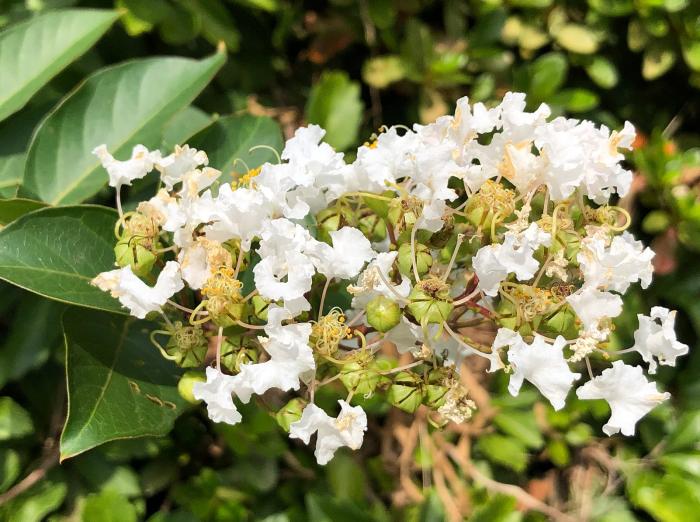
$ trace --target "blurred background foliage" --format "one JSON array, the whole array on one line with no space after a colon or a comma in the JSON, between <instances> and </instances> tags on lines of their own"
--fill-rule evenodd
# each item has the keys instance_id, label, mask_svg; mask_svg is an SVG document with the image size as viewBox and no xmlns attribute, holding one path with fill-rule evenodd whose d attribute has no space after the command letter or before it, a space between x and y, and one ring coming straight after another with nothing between
<instances>
[{"instance_id":1,"label":"blurred background foliage","mask_svg":"<svg viewBox=\"0 0 700 522\"><path fill-rule=\"evenodd\" d=\"M637 174L631 194L619 203L633 212L635 233L655 247L657 278L650 291L630 292L624 315L617 322L615 342L628 347L638 313L656 304L679 309L678 335L692 350L676 369L663 368L657 377L675 397L641 422L637 438L598 438L607 412L605 405L575 401L556 413L531 390L511 399L501 378L483 381L479 367L465 371L480 411L471 424L436 432L420 414L416 419L367 400L371 428L362 451L339 454L326 468L317 467L307 449L289 441L273 417L254 405L244 409L245 423L233 427L209 424L197 407L180 417L167 438L114 441L57 465L57 442L66 409L64 351L60 318L66 307L1 283L0 313L0 519L15 521L119 521L186 522L196 520L237 521L434 521L467 519L477 521L593 520L610 522L639 520L690 521L700 512L700 257L700 2L692 0L335 0L331 2L279 0L123 0L111 1L0 0L0 29L62 7L118 8L122 17L95 46L47 83L20 112L0 123L0 197L15 196L31 133L43 114L88 75L107 65L153 55L208 56L219 41L228 48L228 61L197 99L165 127L162 143L167 147L197 134L193 142L227 141L227 128L245 132L248 114L275 118L287 137L305 121L325 126L328 141L348 154L383 125L427 122L452 110L455 99L468 94L472 101L496 101L508 90L527 91L529 104L549 103L555 113L587 118L618 128L626 118L636 125L640 133L629 161ZM243 148L239 143L224 143L221 162ZM0 213L4 225L14 218L9 205ZM138 186L133 188L131 201L140 199ZM94 201L110 201L104 191Z\"/></svg>"}]
</instances>

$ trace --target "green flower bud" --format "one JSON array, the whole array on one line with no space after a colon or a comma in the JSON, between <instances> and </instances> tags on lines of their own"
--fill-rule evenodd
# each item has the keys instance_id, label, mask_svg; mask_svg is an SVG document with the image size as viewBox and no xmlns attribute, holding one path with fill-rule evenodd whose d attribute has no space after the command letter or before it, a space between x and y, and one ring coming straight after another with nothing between
<instances>
[{"instance_id":1,"label":"green flower bud","mask_svg":"<svg viewBox=\"0 0 700 522\"><path fill-rule=\"evenodd\" d=\"M404 243L399 247L397 259L400 273L408 277L413 277L413 260L410 243ZM425 275L431 268L433 261L430 251L427 246L421 243L415 243L416 259L416 267L420 276Z\"/></svg>"},{"instance_id":2,"label":"green flower bud","mask_svg":"<svg viewBox=\"0 0 700 522\"><path fill-rule=\"evenodd\" d=\"M394 382L389 388L387 395L388 402L394 406L408 413L414 413L423 401L424 395L423 383L420 377L412 373L404 371L397 373L394 377Z\"/></svg>"},{"instance_id":3,"label":"green flower bud","mask_svg":"<svg viewBox=\"0 0 700 522\"><path fill-rule=\"evenodd\" d=\"M387 332L400 322L401 312L399 305L394 301L384 296L380 295L371 300L366 306L367 320L370 325L380 332Z\"/></svg>"},{"instance_id":4,"label":"green flower bud","mask_svg":"<svg viewBox=\"0 0 700 522\"><path fill-rule=\"evenodd\" d=\"M186 368L191 367L197 367L203 364L208 348L208 341L201 327L197 326L185 326L180 322L176 322L169 341L164 349L169 356L175 357L174 361L178 366Z\"/></svg>"},{"instance_id":5,"label":"green flower bud","mask_svg":"<svg viewBox=\"0 0 700 522\"><path fill-rule=\"evenodd\" d=\"M410 303L406 306L415 319L422 324L434 323L439 324L447 320L454 307L451 297L449 295L449 286L439 279L433 277L422 281L415 285L408 297Z\"/></svg>"},{"instance_id":6,"label":"green flower bud","mask_svg":"<svg viewBox=\"0 0 700 522\"><path fill-rule=\"evenodd\" d=\"M258 362L258 351L254 348L244 344L248 339L240 336L230 337L223 341L221 349L221 365L233 373L239 373L242 365L249 364L253 364Z\"/></svg>"},{"instance_id":7,"label":"green flower bud","mask_svg":"<svg viewBox=\"0 0 700 522\"><path fill-rule=\"evenodd\" d=\"M445 402L447 394L450 388L449 386L445 385L446 378L448 373L448 369L443 367L431 371L428 376L428 383L425 387L425 393L423 401L424 404L432 409L436 410L442 406Z\"/></svg>"},{"instance_id":8,"label":"green flower bud","mask_svg":"<svg viewBox=\"0 0 700 522\"><path fill-rule=\"evenodd\" d=\"M187 371L179 379L177 388L180 395L187 403L195 404L199 402L193 395L193 387L196 382L206 382L206 378L204 372L192 371Z\"/></svg>"},{"instance_id":9,"label":"green flower bud","mask_svg":"<svg viewBox=\"0 0 700 522\"><path fill-rule=\"evenodd\" d=\"M115 257L118 266L123 267L130 266L134 274L141 277L145 277L151 272L157 257L150 249L145 246L143 241L133 237L120 239L114 248Z\"/></svg>"},{"instance_id":10,"label":"green flower bud","mask_svg":"<svg viewBox=\"0 0 700 522\"><path fill-rule=\"evenodd\" d=\"M258 319L264 322L268 322L268 312L270 301L258 295L254 295L251 299L253 310L253 315Z\"/></svg>"},{"instance_id":11,"label":"green flower bud","mask_svg":"<svg viewBox=\"0 0 700 522\"><path fill-rule=\"evenodd\" d=\"M291 424L301 419L303 409L307 402L300 398L293 398L275 414L275 418L280 427L287 432L289 432Z\"/></svg>"},{"instance_id":12,"label":"green flower bud","mask_svg":"<svg viewBox=\"0 0 700 522\"><path fill-rule=\"evenodd\" d=\"M568 305L563 307L555 313L541 322L539 329L540 332L546 335L555 336L561 335L567 339L575 339L578 335L578 328L576 322L577 317L573 310Z\"/></svg>"},{"instance_id":13,"label":"green flower bud","mask_svg":"<svg viewBox=\"0 0 700 522\"><path fill-rule=\"evenodd\" d=\"M362 233L372 241L375 242L381 242L387 237L387 229L385 221L381 218L374 214L370 214L361 218L358 223L358 227Z\"/></svg>"},{"instance_id":14,"label":"green flower bud","mask_svg":"<svg viewBox=\"0 0 700 522\"><path fill-rule=\"evenodd\" d=\"M385 359L381 359L367 366L362 365L356 362L348 363L342 366L340 373L340 380L348 391L365 396L371 395L380 383L389 382L389 378L380 373L390 369L391 363Z\"/></svg>"},{"instance_id":15,"label":"green flower bud","mask_svg":"<svg viewBox=\"0 0 700 522\"><path fill-rule=\"evenodd\" d=\"M331 241L330 233L338 230L354 222L354 215L351 209L346 205L335 205L321 211L316 215L316 219L318 227L318 239L330 243Z\"/></svg>"}]
</instances>

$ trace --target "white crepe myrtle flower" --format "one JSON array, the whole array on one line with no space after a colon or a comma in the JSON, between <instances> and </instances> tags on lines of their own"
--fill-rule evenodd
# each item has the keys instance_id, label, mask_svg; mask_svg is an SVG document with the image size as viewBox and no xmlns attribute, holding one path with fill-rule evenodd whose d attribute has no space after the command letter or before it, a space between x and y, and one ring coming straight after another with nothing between
<instances>
[{"instance_id":1,"label":"white crepe myrtle flower","mask_svg":"<svg viewBox=\"0 0 700 522\"><path fill-rule=\"evenodd\" d=\"M130 266L107 272L103 272L93 279L91 283L104 291L109 291L113 297L117 298L121 304L130 310L130 314L142 320L150 312L159 311L169 298L182 289L184 285L181 276L179 264L174 261L168 261L158 277L155 286L150 287L133 273Z\"/></svg>"},{"instance_id":2,"label":"white crepe myrtle flower","mask_svg":"<svg viewBox=\"0 0 700 522\"><path fill-rule=\"evenodd\" d=\"M571 371L564 357L563 351L566 341L562 336L558 336L552 345L541 336L536 333L531 344L526 343L519 334L501 327L494 342L495 349L509 346L508 353L508 360L513 370L509 383L508 389L512 396L517 396L524 380L531 382L550 402L556 411L564 407L566 397L574 381L580 378L580 374Z\"/></svg>"},{"instance_id":3,"label":"white crepe myrtle flower","mask_svg":"<svg viewBox=\"0 0 700 522\"><path fill-rule=\"evenodd\" d=\"M677 340L675 329L675 320L676 312L663 307L656 306L651 309L650 317L638 313L639 328L634 333L635 344L631 349L640 353L644 361L649 364L649 373L656 374L657 362L662 365L675 366L676 358L688 353L689 346Z\"/></svg>"},{"instance_id":4,"label":"white crepe myrtle flower","mask_svg":"<svg viewBox=\"0 0 700 522\"><path fill-rule=\"evenodd\" d=\"M482 247L474 257L473 262L474 271L478 277L478 287L487 295L496 297L501 282L505 280L510 273L514 273L519 281L525 281L534 277L540 265L533 255L538 247L551 244L551 235L538 227L537 223L533 223L523 232L519 233L507 232L502 244L495 244Z\"/></svg>"},{"instance_id":5,"label":"white crepe myrtle flower","mask_svg":"<svg viewBox=\"0 0 700 522\"><path fill-rule=\"evenodd\" d=\"M269 337L257 337L265 350L270 356L270 360L261 363L241 365L240 373L235 376L233 390L243 403L248 403L252 394L261 395L270 389L275 388L283 391L298 390L302 381L306 382L312 377L315 367L313 353L308 343L312 327L310 323L301 323L282 325L282 320L292 319L292 315L288 310L271 304L268 313L268 325L264 328Z\"/></svg>"},{"instance_id":6,"label":"white crepe myrtle flower","mask_svg":"<svg viewBox=\"0 0 700 522\"><path fill-rule=\"evenodd\" d=\"M212 367L206 367L206 382L195 382L192 389L193 395L197 400L202 400L206 403L208 415L211 420L218 423L222 422L232 425L239 423L242 419L241 415L233 402L232 395L234 383L234 377L223 373Z\"/></svg>"},{"instance_id":7,"label":"white crepe myrtle flower","mask_svg":"<svg viewBox=\"0 0 700 522\"><path fill-rule=\"evenodd\" d=\"M344 227L339 230L330 233L332 247L325 242L310 241L305 250L310 257L318 272L329 278L351 279L357 276L367 262L373 259L376 255L369 241L360 230L352 227Z\"/></svg>"},{"instance_id":8,"label":"white crepe myrtle flower","mask_svg":"<svg viewBox=\"0 0 700 522\"><path fill-rule=\"evenodd\" d=\"M354 450L361 447L367 426L367 419L366 414L360 406L353 407L343 400L338 400L342 412L335 418L331 417L315 404L310 404L305 407L299 420L290 425L290 438L296 438L302 440L305 444L309 444L311 436L317 432L316 448L314 453L320 465L325 465L332 459L337 449L344 446Z\"/></svg>"},{"instance_id":9,"label":"white crepe myrtle flower","mask_svg":"<svg viewBox=\"0 0 700 522\"><path fill-rule=\"evenodd\" d=\"M612 363L612 367L604 370L600 375L589 381L577 389L577 396L582 400L603 399L609 403L611 410L611 416L608 421L603 427L603 431L609 436L619 432L627 436L634 435L636 423L656 406L670 397L668 392L660 393L657 389L656 384L647 380L641 367L628 365L619 360Z\"/></svg>"},{"instance_id":10,"label":"white crepe myrtle flower","mask_svg":"<svg viewBox=\"0 0 700 522\"><path fill-rule=\"evenodd\" d=\"M357 152L357 158L352 166L353 172L347 175L347 191L358 190L373 192L381 192L387 189L389 183L395 183L397 179L408 176L412 173L414 166L413 158L418 145L417 135L410 130L400 135L397 128L393 127L379 135L374 143L361 146Z\"/></svg>"},{"instance_id":11,"label":"white crepe myrtle flower","mask_svg":"<svg viewBox=\"0 0 700 522\"><path fill-rule=\"evenodd\" d=\"M132 181L143 178L154 169L154 162L160 160L160 152L156 151L150 152L144 145L137 145L133 147L130 159L123 161L117 160L109 153L106 145L102 144L94 148L92 152L100 161L103 167L107 170L109 177L109 185L118 188L124 185L131 185Z\"/></svg>"},{"instance_id":12,"label":"white crepe myrtle flower","mask_svg":"<svg viewBox=\"0 0 700 522\"><path fill-rule=\"evenodd\" d=\"M586 286L567 297L567 301L581 320L584 327L584 331L595 337L602 339L607 338L607 332L602 331L601 327L601 323L604 319L617 317L622 311L623 302L620 296L609 292L600 291L592 287Z\"/></svg>"},{"instance_id":13,"label":"white crepe myrtle flower","mask_svg":"<svg viewBox=\"0 0 700 522\"><path fill-rule=\"evenodd\" d=\"M622 235L614 237L607 248L603 239L584 238L581 243L581 249L577 257L583 273L586 285L605 290L610 290L622 293L626 292L631 283L640 281L642 288L647 288L651 282L653 271L652 260L655 254L649 247L644 248L641 241L635 240L633 236L626 231Z\"/></svg>"},{"instance_id":14,"label":"white crepe myrtle flower","mask_svg":"<svg viewBox=\"0 0 700 522\"><path fill-rule=\"evenodd\" d=\"M198 167L208 165L208 159L207 154L203 151L199 151L186 145L182 146L176 145L173 153L167 156L160 158L155 161L155 167L161 174L161 179L167 190L172 190L174 185L182 181L184 176Z\"/></svg>"},{"instance_id":15,"label":"white crepe myrtle flower","mask_svg":"<svg viewBox=\"0 0 700 522\"><path fill-rule=\"evenodd\" d=\"M296 315L301 312L310 309L310 305L304 294L311 290L313 276L315 272L314 266L308 256L297 252L292 251L277 255L264 257L253 269L256 288L261 296L274 301L283 299L285 308Z\"/></svg>"}]
</instances>

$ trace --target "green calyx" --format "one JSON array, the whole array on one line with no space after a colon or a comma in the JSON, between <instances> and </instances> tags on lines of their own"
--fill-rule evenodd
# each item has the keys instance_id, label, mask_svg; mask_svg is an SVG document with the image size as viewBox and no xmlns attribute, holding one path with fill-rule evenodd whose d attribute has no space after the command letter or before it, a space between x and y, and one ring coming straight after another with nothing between
<instances>
[{"instance_id":1,"label":"green calyx","mask_svg":"<svg viewBox=\"0 0 700 522\"><path fill-rule=\"evenodd\" d=\"M246 364L253 364L258 362L258 351L251 347L245 345L245 338L241 336L229 337L222 343L221 352L221 365L232 373L236 373L240 372L242 366Z\"/></svg>"},{"instance_id":2,"label":"green calyx","mask_svg":"<svg viewBox=\"0 0 700 522\"><path fill-rule=\"evenodd\" d=\"M465 210L466 218L475 226L484 229L489 229L495 220L495 224L502 223L505 219L513 214L515 209L515 192L492 180L487 180L482 186L479 191L470 197Z\"/></svg>"},{"instance_id":3,"label":"green calyx","mask_svg":"<svg viewBox=\"0 0 700 522\"><path fill-rule=\"evenodd\" d=\"M146 244L151 242L135 236L120 239L114 247L114 251L117 265L121 267L130 266L133 273L140 277L145 277L151 272L157 257Z\"/></svg>"},{"instance_id":4,"label":"green calyx","mask_svg":"<svg viewBox=\"0 0 700 522\"><path fill-rule=\"evenodd\" d=\"M352 362L344 365L340 371L340 380L348 391L367 397L373 394L378 385L389 382L389 378L380 373L390 369L391 365L385 358L372 362L368 365L364 365L357 362Z\"/></svg>"},{"instance_id":5,"label":"green calyx","mask_svg":"<svg viewBox=\"0 0 700 522\"><path fill-rule=\"evenodd\" d=\"M449 286L443 281L437 278L433 277L421 281L415 285L408 297L409 301L407 307L410 312L417 321L422 324L429 324L431 323L440 324L447 320L454 308L453 302L449 294Z\"/></svg>"},{"instance_id":6,"label":"green calyx","mask_svg":"<svg viewBox=\"0 0 700 522\"><path fill-rule=\"evenodd\" d=\"M408 413L414 413L424 400L425 394L424 384L422 380L418 375L405 371L395 374L392 385L388 388L387 399L390 404Z\"/></svg>"},{"instance_id":7,"label":"green calyx","mask_svg":"<svg viewBox=\"0 0 700 522\"><path fill-rule=\"evenodd\" d=\"M374 298L367 304L366 308L367 320L370 326L374 327L378 332L386 332L390 330L400 322L401 314L401 309L397 303L386 297L381 295Z\"/></svg>"},{"instance_id":8,"label":"green calyx","mask_svg":"<svg viewBox=\"0 0 700 522\"><path fill-rule=\"evenodd\" d=\"M307 402L300 398L292 399L286 404L275 414L275 418L279 426L287 432L289 432L291 424L301 419L303 409Z\"/></svg>"},{"instance_id":9,"label":"green calyx","mask_svg":"<svg viewBox=\"0 0 700 522\"><path fill-rule=\"evenodd\" d=\"M429 248L425 245L421 243L415 243L415 252L416 268L420 276L427 274L433 263L433 259ZM413 255L410 243L404 243L399 247L397 260L400 273L408 277L413 277Z\"/></svg>"},{"instance_id":10,"label":"green calyx","mask_svg":"<svg viewBox=\"0 0 700 522\"><path fill-rule=\"evenodd\" d=\"M362 233L372 241L375 242L381 242L387 237L387 229L385 221L380 217L374 214L370 214L360 218L358 222L358 227Z\"/></svg>"},{"instance_id":11,"label":"green calyx","mask_svg":"<svg viewBox=\"0 0 700 522\"><path fill-rule=\"evenodd\" d=\"M185 368L194 367L198 367L203 364L208 348L208 341L201 327L197 326L185 326L180 322L176 322L169 341L165 348L166 353L173 358L174 362L179 366Z\"/></svg>"},{"instance_id":12,"label":"green calyx","mask_svg":"<svg viewBox=\"0 0 700 522\"><path fill-rule=\"evenodd\" d=\"M318 239L330 243L331 241L330 233L338 230L354 222L354 215L352 210L349 206L339 204L323 210L316 215L316 220L318 227Z\"/></svg>"}]
</instances>

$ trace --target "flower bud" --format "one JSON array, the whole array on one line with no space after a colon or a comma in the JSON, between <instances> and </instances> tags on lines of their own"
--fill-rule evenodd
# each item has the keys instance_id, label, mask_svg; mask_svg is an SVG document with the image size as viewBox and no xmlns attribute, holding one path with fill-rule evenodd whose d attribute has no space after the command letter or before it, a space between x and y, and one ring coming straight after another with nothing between
<instances>
[{"instance_id":1,"label":"flower bud","mask_svg":"<svg viewBox=\"0 0 700 522\"><path fill-rule=\"evenodd\" d=\"M568 305L563 307L555 313L542 321L539 327L539 331L545 335L556 336L560 335L567 339L575 339L578 335L578 328L576 324L576 315Z\"/></svg>"},{"instance_id":2,"label":"flower bud","mask_svg":"<svg viewBox=\"0 0 700 522\"><path fill-rule=\"evenodd\" d=\"M423 399L423 403L430 408L436 410L444 404L449 388L450 387L444 384L446 376L445 368L438 368L430 372L428 376L428 383L425 387L425 394Z\"/></svg>"},{"instance_id":3,"label":"flower bud","mask_svg":"<svg viewBox=\"0 0 700 522\"><path fill-rule=\"evenodd\" d=\"M387 237L387 230L385 221L381 218L374 214L370 214L361 218L358 223L358 227L363 234L373 242L381 242Z\"/></svg>"},{"instance_id":4,"label":"flower bud","mask_svg":"<svg viewBox=\"0 0 700 522\"><path fill-rule=\"evenodd\" d=\"M422 324L434 323L439 324L447 320L454 307L452 300L449 294L449 286L444 282L437 278L433 277L422 281L415 285L408 297L410 303L406 306L415 319Z\"/></svg>"},{"instance_id":5,"label":"flower bud","mask_svg":"<svg viewBox=\"0 0 700 522\"><path fill-rule=\"evenodd\" d=\"M275 418L280 427L287 432L289 432L291 424L300 420L304 408L307 402L300 398L293 398L275 414Z\"/></svg>"},{"instance_id":6,"label":"flower bud","mask_svg":"<svg viewBox=\"0 0 700 522\"><path fill-rule=\"evenodd\" d=\"M390 369L390 362L385 359L372 362L368 367L360 364L361 363L353 362L343 365L340 374L340 380L348 391L365 396L371 395L380 383L389 381L388 377L382 375L380 372L385 371Z\"/></svg>"},{"instance_id":7,"label":"flower bud","mask_svg":"<svg viewBox=\"0 0 700 522\"><path fill-rule=\"evenodd\" d=\"M401 316L401 311L398 304L385 296L379 295L371 300L366 307L367 318L368 324L375 328L378 332L387 332L399 323Z\"/></svg>"},{"instance_id":8,"label":"flower bud","mask_svg":"<svg viewBox=\"0 0 700 522\"><path fill-rule=\"evenodd\" d=\"M176 322L169 341L165 348L166 353L175 358L174 362L179 366L185 368L202 366L208 349L208 341L201 327L197 326L185 326L180 322Z\"/></svg>"},{"instance_id":9,"label":"flower bud","mask_svg":"<svg viewBox=\"0 0 700 522\"><path fill-rule=\"evenodd\" d=\"M119 240L114 248L114 251L117 265L121 267L130 266L134 274L140 277L145 277L151 272L157 257L151 250L143 245L144 241L134 237L127 237Z\"/></svg>"},{"instance_id":10,"label":"flower bud","mask_svg":"<svg viewBox=\"0 0 700 522\"><path fill-rule=\"evenodd\" d=\"M196 382L206 382L206 378L204 373L199 371L188 371L181 376L178 382L177 388L180 395L187 403L195 404L199 402L193 395L193 387Z\"/></svg>"},{"instance_id":11,"label":"flower bud","mask_svg":"<svg viewBox=\"0 0 700 522\"><path fill-rule=\"evenodd\" d=\"M408 277L413 277L413 257L410 243L404 243L399 247L397 260L400 273ZM415 243L416 261L416 265L419 275L424 276L430 269L434 260L427 246L421 243Z\"/></svg>"},{"instance_id":12,"label":"flower bud","mask_svg":"<svg viewBox=\"0 0 700 522\"><path fill-rule=\"evenodd\" d=\"M408 413L414 413L423 401L424 395L423 383L420 377L415 374L404 371L397 373L394 377L394 381L389 388L387 395L388 402L394 406Z\"/></svg>"},{"instance_id":13,"label":"flower bud","mask_svg":"<svg viewBox=\"0 0 700 522\"><path fill-rule=\"evenodd\" d=\"M318 227L318 239L330 243L331 241L330 233L338 230L354 222L354 216L352 210L346 205L335 205L321 211L316 215L316 219Z\"/></svg>"},{"instance_id":14,"label":"flower bud","mask_svg":"<svg viewBox=\"0 0 700 522\"><path fill-rule=\"evenodd\" d=\"M515 192L492 180L487 180L478 191L469 198L465 211L468 219L474 226L484 229L489 229L494 219L496 223L500 223L513 214L515 209Z\"/></svg>"}]
</instances>

